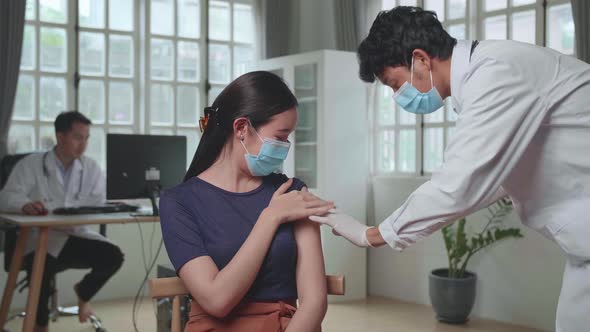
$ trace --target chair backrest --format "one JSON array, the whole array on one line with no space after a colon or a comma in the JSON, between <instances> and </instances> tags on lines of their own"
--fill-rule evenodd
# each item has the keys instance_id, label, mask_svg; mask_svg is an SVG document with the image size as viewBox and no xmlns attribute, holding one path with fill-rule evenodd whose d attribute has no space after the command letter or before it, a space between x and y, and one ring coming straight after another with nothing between
<instances>
[{"instance_id":1,"label":"chair backrest","mask_svg":"<svg viewBox=\"0 0 590 332\"><path fill-rule=\"evenodd\" d=\"M23 154L5 155L0 162L0 189L2 189L6 183L10 174L15 166L19 160L30 154L31 153L21 153Z\"/></svg>"},{"instance_id":2,"label":"chair backrest","mask_svg":"<svg viewBox=\"0 0 590 332\"><path fill-rule=\"evenodd\" d=\"M176 277L150 279L149 282L150 296L154 299L173 297L172 310L172 321L171 332L181 332L181 326L180 296L189 294L189 292L180 278ZM336 276L328 275L326 278L328 295L344 295L345 291L345 280L344 276Z\"/></svg>"},{"instance_id":3,"label":"chair backrest","mask_svg":"<svg viewBox=\"0 0 590 332\"><path fill-rule=\"evenodd\" d=\"M11 225L0 225L0 248L3 248L5 257L4 262L4 267L5 271L9 271L10 264L13 253L15 249L17 237L17 230L15 226ZM4 187L14 167L19 160L20 160L31 153L21 153L23 154L5 155L0 162L0 190Z\"/></svg>"}]
</instances>

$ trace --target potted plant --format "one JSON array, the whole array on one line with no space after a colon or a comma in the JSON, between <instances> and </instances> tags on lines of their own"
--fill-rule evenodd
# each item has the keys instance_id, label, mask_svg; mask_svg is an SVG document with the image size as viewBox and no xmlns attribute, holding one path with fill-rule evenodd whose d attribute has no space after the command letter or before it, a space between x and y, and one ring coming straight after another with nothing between
<instances>
[{"instance_id":1,"label":"potted plant","mask_svg":"<svg viewBox=\"0 0 590 332\"><path fill-rule=\"evenodd\" d=\"M513 209L511 200L504 198L488 207L487 224L480 232L468 235L465 230L466 219L462 218L456 222L443 227L442 232L448 257L448 268L434 269L429 276L429 290L431 302L436 313L437 320L447 323L460 324L467 321L475 300L476 280L476 274L467 270L467 264L474 254L491 245L510 238L519 238L523 236L519 228L503 228L502 224L505 218Z\"/></svg>"}]
</instances>

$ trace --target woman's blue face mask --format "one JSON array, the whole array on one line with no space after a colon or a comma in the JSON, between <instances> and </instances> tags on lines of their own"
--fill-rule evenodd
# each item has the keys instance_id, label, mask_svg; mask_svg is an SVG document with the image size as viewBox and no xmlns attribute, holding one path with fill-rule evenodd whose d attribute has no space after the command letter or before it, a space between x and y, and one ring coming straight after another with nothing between
<instances>
[{"instance_id":1,"label":"woman's blue face mask","mask_svg":"<svg viewBox=\"0 0 590 332\"><path fill-rule=\"evenodd\" d=\"M396 103L406 111L416 114L430 114L443 106L443 100L433 84L432 73L430 70L431 90L425 93L421 92L413 86L413 78L414 58L412 58L411 71L411 80L408 84L407 80L394 94L393 98Z\"/></svg>"},{"instance_id":2,"label":"woman's blue face mask","mask_svg":"<svg viewBox=\"0 0 590 332\"><path fill-rule=\"evenodd\" d=\"M274 172L278 172L282 170L283 162L287 157L290 147L290 143L261 137L251 125L258 138L262 141L262 145L258 154L259 155L254 155L250 154L242 140L240 141L246 152L245 157L249 170L253 176L266 176Z\"/></svg>"}]
</instances>

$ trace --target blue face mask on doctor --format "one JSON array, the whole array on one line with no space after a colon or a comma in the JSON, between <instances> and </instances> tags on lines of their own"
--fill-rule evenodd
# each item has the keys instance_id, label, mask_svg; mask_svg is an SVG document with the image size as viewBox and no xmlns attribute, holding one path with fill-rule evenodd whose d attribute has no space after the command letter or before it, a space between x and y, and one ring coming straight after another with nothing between
<instances>
[{"instance_id":1,"label":"blue face mask on doctor","mask_svg":"<svg viewBox=\"0 0 590 332\"><path fill-rule=\"evenodd\" d=\"M443 106L443 100L433 84L432 73L430 69L431 90L425 93L422 93L413 86L413 79L414 59L412 56L411 73L411 80L408 84L407 80L394 94L393 98L396 103L406 111L416 114L430 114Z\"/></svg>"},{"instance_id":2,"label":"blue face mask on doctor","mask_svg":"<svg viewBox=\"0 0 590 332\"><path fill-rule=\"evenodd\" d=\"M243 141L243 137L240 141L246 152L245 157L249 170L253 176L266 176L274 172L282 171L283 162L287 157L290 147L290 143L261 137L251 125L251 127L262 142L262 145L258 154L259 155L253 155L249 153Z\"/></svg>"}]
</instances>

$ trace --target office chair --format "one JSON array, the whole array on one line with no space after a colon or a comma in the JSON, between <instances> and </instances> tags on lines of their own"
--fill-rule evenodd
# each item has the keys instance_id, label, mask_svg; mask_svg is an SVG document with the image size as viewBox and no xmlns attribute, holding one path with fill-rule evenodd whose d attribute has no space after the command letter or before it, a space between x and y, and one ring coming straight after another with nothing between
<instances>
[{"instance_id":1,"label":"office chair","mask_svg":"<svg viewBox=\"0 0 590 332\"><path fill-rule=\"evenodd\" d=\"M3 239L3 246L5 258L4 261L4 271L9 272L12 259L16 247L16 243L18 236L18 227L10 224L0 223L0 230L4 234ZM78 306L66 307L66 308L59 306L58 297L58 292L56 286L55 276L51 281L53 291L51 297L50 319L54 322L61 316L71 316L78 315ZM4 187L12 170L19 160L20 160L31 153L21 153L23 154L6 155L0 162L0 190ZM90 321L97 332L102 332L106 331L102 326L100 319L95 316L91 316ZM28 276L22 279L17 283L18 291L21 292L28 286ZM21 312L8 317L7 322L19 317L21 318L25 316L26 312ZM104 237L106 234L106 227L101 227L100 232ZM57 273L65 271L67 269L58 267ZM20 270L24 270L24 266L21 266Z\"/></svg>"}]
</instances>

